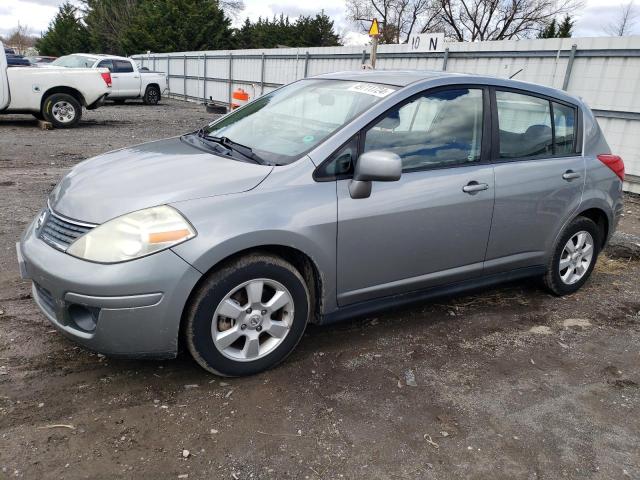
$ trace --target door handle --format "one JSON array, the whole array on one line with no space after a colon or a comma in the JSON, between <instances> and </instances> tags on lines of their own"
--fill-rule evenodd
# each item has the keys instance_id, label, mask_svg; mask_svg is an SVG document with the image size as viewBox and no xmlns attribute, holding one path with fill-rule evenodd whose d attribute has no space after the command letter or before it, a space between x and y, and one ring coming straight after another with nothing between
<instances>
[{"instance_id":1,"label":"door handle","mask_svg":"<svg viewBox=\"0 0 640 480\"><path fill-rule=\"evenodd\" d=\"M580 174L571 170L567 170L562 176L563 179L569 181L573 179L576 179L580 177Z\"/></svg>"},{"instance_id":2,"label":"door handle","mask_svg":"<svg viewBox=\"0 0 640 480\"><path fill-rule=\"evenodd\" d=\"M471 181L466 185L462 188L463 192L472 194L481 191L489 189L489 185L485 183L479 183L475 181Z\"/></svg>"},{"instance_id":3,"label":"door handle","mask_svg":"<svg viewBox=\"0 0 640 480\"><path fill-rule=\"evenodd\" d=\"M137 76L134 76L133 78L137 78L136 79L141 77Z\"/></svg>"}]
</instances>

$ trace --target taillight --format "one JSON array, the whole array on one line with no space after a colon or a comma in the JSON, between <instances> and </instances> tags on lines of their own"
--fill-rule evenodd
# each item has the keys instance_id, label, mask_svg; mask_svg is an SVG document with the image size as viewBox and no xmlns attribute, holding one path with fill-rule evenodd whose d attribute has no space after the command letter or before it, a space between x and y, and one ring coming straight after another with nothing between
<instances>
[{"instance_id":1,"label":"taillight","mask_svg":"<svg viewBox=\"0 0 640 480\"><path fill-rule=\"evenodd\" d=\"M111 72L102 72L101 75L102 78L108 87L111 87L112 85L112 79L110 73Z\"/></svg>"},{"instance_id":2,"label":"taillight","mask_svg":"<svg viewBox=\"0 0 640 480\"><path fill-rule=\"evenodd\" d=\"M624 163L621 157L617 155L609 154L601 154L596 157L609 168L622 180L624 180L625 172Z\"/></svg>"}]
</instances>

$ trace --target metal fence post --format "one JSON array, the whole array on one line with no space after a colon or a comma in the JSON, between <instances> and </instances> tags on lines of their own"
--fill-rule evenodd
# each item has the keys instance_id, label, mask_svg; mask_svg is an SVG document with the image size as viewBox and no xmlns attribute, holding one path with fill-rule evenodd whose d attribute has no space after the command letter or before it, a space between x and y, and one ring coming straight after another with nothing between
<instances>
[{"instance_id":1,"label":"metal fence post","mask_svg":"<svg viewBox=\"0 0 640 480\"><path fill-rule=\"evenodd\" d=\"M232 60L233 56L232 53L229 53L229 61L228 82L228 87L229 107L230 111L232 107L232 87L233 89L232 81L233 77L232 76Z\"/></svg>"},{"instance_id":2,"label":"metal fence post","mask_svg":"<svg viewBox=\"0 0 640 480\"><path fill-rule=\"evenodd\" d=\"M205 53L203 57L204 64L203 69L203 102L206 103L207 99L206 95L207 79L207 54Z\"/></svg>"},{"instance_id":3,"label":"metal fence post","mask_svg":"<svg viewBox=\"0 0 640 480\"><path fill-rule=\"evenodd\" d=\"M573 44L568 61L567 67L565 73L562 90L566 91L568 87L571 75L573 65L577 48L577 44Z\"/></svg>"},{"instance_id":4,"label":"metal fence post","mask_svg":"<svg viewBox=\"0 0 640 480\"><path fill-rule=\"evenodd\" d=\"M183 62L183 93L184 99L186 102L187 98L187 59L186 55L184 55Z\"/></svg>"},{"instance_id":5,"label":"metal fence post","mask_svg":"<svg viewBox=\"0 0 640 480\"><path fill-rule=\"evenodd\" d=\"M305 79L308 75L308 68L310 55L308 51L307 51L305 55L304 72L304 77Z\"/></svg>"},{"instance_id":6,"label":"metal fence post","mask_svg":"<svg viewBox=\"0 0 640 480\"><path fill-rule=\"evenodd\" d=\"M362 54L361 61L361 65L364 65L366 61L366 49L363 49Z\"/></svg>"},{"instance_id":7,"label":"metal fence post","mask_svg":"<svg viewBox=\"0 0 640 480\"><path fill-rule=\"evenodd\" d=\"M442 71L446 71L447 70L447 66L449 54L449 48L446 48L444 53L443 60Z\"/></svg>"},{"instance_id":8,"label":"metal fence post","mask_svg":"<svg viewBox=\"0 0 640 480\"><path fill-rule=\"evenodd\" d=\"M170 85L171 78L170 75L170 66L171 58L168 54L167 57L167 88L169 96L171 92Z\"/></svg>"},{"instance_id":9,"label":"metal fence post","mask_svg":"<svg viewBox=\"0 0 640 480\"><path fill-rule=\"evenodd\" d=\"M260 94L263 95L264 91L264 87L265 67L265 60L266 60L264 51L263 53L262 51L261 60L261 68L260 89Z\"/></svg>"}]
</instances>

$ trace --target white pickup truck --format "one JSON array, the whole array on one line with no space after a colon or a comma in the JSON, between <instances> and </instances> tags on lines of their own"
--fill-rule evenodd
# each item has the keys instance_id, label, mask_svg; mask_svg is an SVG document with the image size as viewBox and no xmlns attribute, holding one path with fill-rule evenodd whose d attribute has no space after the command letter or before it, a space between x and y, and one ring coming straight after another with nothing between
<instances>
[{"instance_id":1,"label":"white pickup truck","mask_svg":"<svg viewBox=\"0 0 640 480\"><path fill-rule=\"evenodd\" d=\"M111 73L106 69L97 70L93 69L69 70L62 68L7 67L7 61L3 46L0 41L0 114L28 113L47 121L57 128L66 128L74 126L80 121L83 106L88 109L98 108L104 101L111 89Z\"/></svg>"},{"instance_id":2,"label":"white pickup truck","mask_svg":"<svg viewBox=\"0 0 640 480\"><path fill-rule=\"evenodd\" d=\"M87 54L79 53L60 57L49 65L57 67L82 68L107 68L111 73L113 84L112 90L107 98L117 103L123 103L127 99L141 98L145 104L154 105L160 101L161 95L167 88L167 76L161 72L153 72L146 70L140 70L135 62L130 58L109 55Z\"/></svg>"}]
</instances>

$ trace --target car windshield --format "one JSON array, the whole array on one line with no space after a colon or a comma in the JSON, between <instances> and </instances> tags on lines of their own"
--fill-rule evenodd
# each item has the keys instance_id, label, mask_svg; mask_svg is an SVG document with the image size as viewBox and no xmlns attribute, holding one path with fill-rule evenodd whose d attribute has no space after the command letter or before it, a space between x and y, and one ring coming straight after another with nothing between
<instances>
[{"instance_id":1,"label":"car windshield","mask_svg":"<svg viewBox=\"0 0 640 480\"><path fill-rule=\"evenodd\" d=\"M247 106L228 115L204 128L202 132L209 137L224 137L234 142L252 149L255 154L266 161L280 165L291 163L309 151L356 116L396 90L396 87L372 83L324 79L311 79L298 81L259 98Z\"/></svg>"},{"instance_id":2,"label":"car windshield","mask_svg":"<svg viewBox=\"0 0 640 480\"><path fill-rule=\"evenodd\" d=\"M76 68L91 68L95 62L93 58L80 55L67 55L59 58L52 62L51 61L51 65L63 67Z\"/></svg>"}]
</instances>

